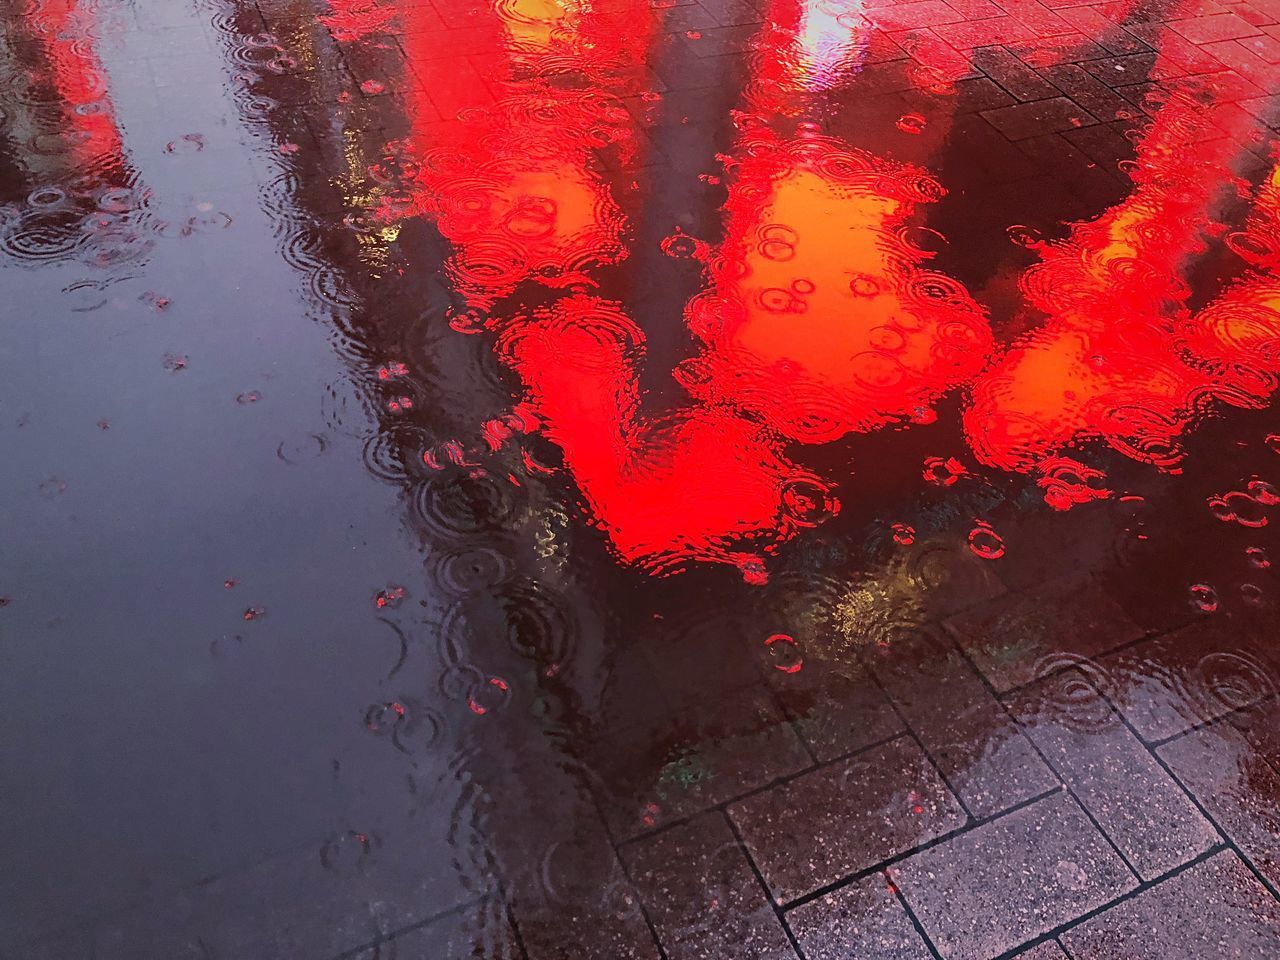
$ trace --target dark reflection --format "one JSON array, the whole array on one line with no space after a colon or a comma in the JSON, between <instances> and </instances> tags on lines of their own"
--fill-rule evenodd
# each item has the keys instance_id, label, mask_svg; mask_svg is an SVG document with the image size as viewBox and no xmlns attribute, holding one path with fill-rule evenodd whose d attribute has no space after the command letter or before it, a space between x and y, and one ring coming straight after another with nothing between
<instances>
[{"instance_id":1,"label":"dark reflection","mask_svg":"<svg viewBox=\"0 0 1280 960\"><path fill-rule=\"evenodd\" d=\"M371 477L391 488L421 570L370 590L386 670L349 726L364 739L332 766L347 822L238 900L233 870L162 922L178 956L611 957L793 956L816 892L867 879L931 934L933 921L911 878L909 851L1068 793L1109 838L1107 866L1055 860L1060 897L991 957L1054 931L1114 897L1059 915L1094 870L1119 897L1212 850L1226 832L1264 883L1278 883L1259 807L1279 775L1251 717L1277 696L1271 528L1277 443L1270 406L1278 375L1277 190L1270 132L1224 78L1201 79L1186 41L1163 24L1198 11L1109 4L1106 20L1143 49L1128 57L1024 13L1015 27L962 17L925 29L896 7L785 0L755 7L535 0L434 6L412 0L266 0L202 4L279 252L345 369L321 397L326 432L279 443L277 458L295 467L354 437ZM133 8L55 3L7 13L1 188L7 269L78 258L93 272L68 295L145 271L153 245L230 222L212 201L177 219L152 216L112 108L96 42ZM1089 143L1108 163L1046 154L1045 137L1100 128L1122 143ZM129 914L87 934L99 955L141 941ZM1013 106L1052 99L1064 120L1024 136ZM1048 76L1075 99L1021 95ZM202 152L204 136L192 131L164 149ZM1213 755L1219 730L1236 753Z\"/></svg>"}]
</instances>

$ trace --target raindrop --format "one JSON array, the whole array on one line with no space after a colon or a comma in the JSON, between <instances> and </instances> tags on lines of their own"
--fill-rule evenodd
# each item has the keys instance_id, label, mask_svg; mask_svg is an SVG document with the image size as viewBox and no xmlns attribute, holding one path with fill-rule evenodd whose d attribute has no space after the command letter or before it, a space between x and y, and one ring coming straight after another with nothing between
<instances>
[{"instance_id":1,"label":"raindrop","mask_svg":"<svg viewBox=\"0 0 1280 960\"><path fill-rule=\"evenodd\" d=\"M165 148L165 152L170 154L183 153L194 153L202 151L205 145L205 139L200 133L190 133L169 142Z\"/></svg>"},{"instance_id":2,"label":"raindrop","mask_svg":"<svg viewBox=\"0 0 1280 960\"><path fill-rule=\"evenodd\" d=\"M1256 479L1248 483L1247 488L1254 500L1261 504L1270 505L1280 504L1280 490L1267 481Z\"/></svg>"},{"instance_id":3,"label":"raindrop","mask_svg":"<svg viewBox=\"0 0 1280 960\"><path fill-rule=\"evenodd\" d=\"M320 851L320 860L325 869L343 876L349 876L364 869L372 854L373 839L367 834L356 831L347 831L332 838L323 844Z\"/></svg>"},{"instance_id":4,"label":"raindrop","mask_svg":"<svg viewBox=\"0 0 1280 960\"><path fill-rule=\"evenodd\" d=\"M960 461L953 457L945 458L935 456L926 458L924 462L923 476L926 481L941 486L950 486L955 484L959 478L968 472Z\"/></svg>"},{"instance_id":5,"label":"raindrop","mask_svg":"<svg viewBox=\"0 0 1280 960\"><path fill-rule=\"evenodd\" d=\"M374 594L374 605L380 609L389 608L394 609L400 605L406 595L406 588L398 585L390 585Z\"/></svg>"},{"instance_id":6,"label":"raindrop","mask_svg":"<svg viewBox=\"0 0 1280 960\"><path fill-rule=\"evenodd\" d=\"M1044 242L1041 232L1033 227L1022 225L1014 225L1007 228L1007 234L1012 242L1017 245L1029 249L1037 249L1043 246Z\"/></svg>"},{"instance_id":7,"label":"raindrop","mask_svg":"<svg viewBox=\"0 0 1280 960\"><path fill-rule=\"evenodd\" d=\"M1216 590L1208 584L1198 583L1190 586L1190 599L1193 606L1206 613L1211 613L1217 610L1219 605L1219 598Z\"/></svg>"},{"instance_id":8,"label":"raindrop","mask_svg":"<svg viewBox=\"0 0 1280 960\"><path fill-rule=\"evenodd\" d=\"M365 716L365 725L370 732L380 736L391 734L404 722L407 712L406 707L398 701L372 704L367 710Z\"/></svg>"},{"instance_id":9,"label":"raindrop","mask_svg":"<svg viewBox=\"0 0 1280 960\"><path fill-rule=\"evenodd\" d=\"M163 360L164 369L170 372L177 372L186 368L189 362L189 358L185 355L180 355L172 353L165 353Z\"/></svg>"},{"instance_id":10,"label":"raindrop","mask_svg":"<svg viewBox=\"0 0 1280 960\"><path fill-rule=\"evenodd\" d=\"M789 481L783 486L781 497L783 509L793 522L801 526L812 527L837 514L839 510L839 504L828 488L817 480L805 478L797 478Z\"/></svg>"},{"instance_id":11,"label":"raindrop","mask_svg":"<svg viewBox=\"0 0 1280 960\"><path fill-rule=\"evenodd\" d=\"M498 677L490 677L475 686L468 697L468 705L472 712L480 717L499 710L509 702L511 694L509 683Z\"/></svg>"},{"instance_id":12,"label":"raindrop","mask_svg":"<svg viewBox=\"0 0 1280 960\"><path fill-rule=\"evenodd\" d=\"M1006 547L1002 539L986 521L977 521L975 527L970 531L968 539L971 551L977 556L984 559L998 559L1004 556Z\"/></svg>"},{"instance_id":13,"label":"raindrop","mask_svg":"<svg viewBox=\"0 0 1280 960\"><path fill-rule=\"evenodd\" d=\"M252 390L237 395L236 402L242 405L247 405L255 403L261 399L261 393L256 390Z\"/></svg>"},{"instance_id":14,"label":"raindrop","mask_svg":"<svg viewBox=\"0 0 1280 960\"><path fill-rule=\"evenodd\" d=\"M859 275L852 278L849 285L851 291L855 296L864 297L871 297L877 295L880 291L880 282L875 278L868 275Z\"/></svg>"},{"instance_id":15,"label":"raindrop","mask_svg":"<svg viewBox=\"0 0 1280 960\"><path fill-rule=\"evenodd\" d=\"M918 113L908 113L903 115L896 121L896 125L899 130L905 133L916 135L921 134L927 123L926 117Z\"/></svg>"},{"instance_id":16,"label":"raindrop","mask_svg":"<svg viewBox=\"0 0 1280 960\"><path fill-rule=\"evenodd\" d=\"M793 674L799 672L803 665L803 656L795 639L789 635L780 633L769 636L764 642L767 653L774 669L784 673Z\"/></svg>"}]
</instances>

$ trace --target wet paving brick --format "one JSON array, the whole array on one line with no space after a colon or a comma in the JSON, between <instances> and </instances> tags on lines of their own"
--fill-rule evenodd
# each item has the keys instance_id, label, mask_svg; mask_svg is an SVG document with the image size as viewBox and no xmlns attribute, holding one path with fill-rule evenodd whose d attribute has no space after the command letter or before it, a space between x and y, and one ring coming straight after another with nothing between
<instances>
[{"instance_id":1,"label":"wet paving brick","mask_svg":"<svg viewBox=\"0 0 1280 960\"><path fill-rule=\"evenodd\" d=\"M889 869L890 878L896 883L944 960L989 960L1094 909L1134 888L1138 882L1072 799L1061 792L985 824L913 856Z\"/></svg>"},{"instance_id":2,"label":"wet paving brick","mask_svg":"<svg viewBox=\"0 0 1280 960\"><path fill-rule=\"evenodd\" d=\"M622 856L651 918L669 960L732 960L745 954L765 960L791 960L795 955L784 929L722 813L713 812L622 847Z\"/></svg>"},{"instance_id":3,"label":"wet paving brick","mask_svg":"<svg viewBox=\"0 0 1280 960\"><path fill-rule=\"evenodd\" d=\"M807 960L843 960L850 957L874 957L878 960L928 960L932 955L882 873L875 873L787 912L786 920Z\"/></svg>"},{"instance_id":4,"label":"wet paving brick","mask_svg":"<svg viewBox=\"0 0 1280 960\"><path fill-rule=\"evenodd\" d=\"M785 903L843 877L865 869L961 826L965 819L962 810L926 756L912 740L902 737L766 790L729 807L729 813L776 901Z\"/></svg>"},{"instance_id":5,"label":"wet paving brick","mask_svg":"<svg viewBox=\"0 0 1280 960\"><path fill-rule=\"evenodd\" d=\"M1191 801L1080 672L1071 670L1028 687L1009 701L1010 709L1079 802L1143 880L1150 880L1194 858L1221 839Z\"/></svg>"},{"instance_id":6,"label":"wet paving brick","mask_svg":"<svg viewBox=\"0 0 1280 960\"><path fill-rule=\"evenodd\" d=\"M768 690L759 686L696 704L664 722L656 731L627 729L605 742L599 765L601 799L614 836L624 839L736 797L813 764L800 738Z\"/></svg>"},{"instance_id":7,"label":"wet paving brick","mask_svg":"<svg viewBox=\"0 0 1280 960\"><path fill-rule=\"evenodd\" d=\"M770 681L804 741L821 762L854 752L902 731L902 722L879 687L865 669L858 664L834 660L805 660L802 669L792 673L772 669Z\"/></svg>"},{"instance_id":8,"label":"wet paving brick","mask_svg":"<svg viewBox=\"0 0 1280 960\"><path fill-rule=\"evenodd\" d=\"M1096 584L1087 579L1072 579L1051 583L1030 592L1012 594L948 620L949 627L995 689L1004 691L1031 681L1060 666L1069 665L1077 659L1093 657L1142 636L1142 632Z\"/></svg>"},{"instance_id":9,"label":"wet paving brick","mask_svg":"<svg viewBox=\"0 0 1280 960\"><path fill-rule=\"evenodd\" d=\"M1254 752L1241 734L1223 720L1169 742L1158 750L1159 755L1225 834L1274 889L1280 889L1280 813L1275 798L1280 796L1280 772Z\"/></svg>"},{"instance_id":10,"label":"wet paving brick","mask_svg":"<svg viewBox=\"0 0 1280 960\"><path fill-rule=\"evenodd\" d=\"M1099 659L1096 678L1103 691L1143 738L1152 742L1168 738L1199 724L1260 701L1280 688L1280 662L1268 647L1211 620L1201 620L1173 633L1156 637Z\"/></svg>"},{"instance_id":11,"label":"wet paving brick","mask_svg":"<svg viewBox=\"0 0 1280 960\"><path fill-rule=\"evenodd\" d=\"M939 631L921 630L898 637L892 645L872 656L873 669L967 810L975 817L985 818L1056 787L1059 782L952 642ZM922 675L931 678L927 688L919 682Z\"/></svg>"},{"instance_id":12,"label":"wet paving brick","mask_svg":"<svg viewBox=\"0 0 1280 960\"><path fill-rule=\"evenodd\" d=\"M1280 954L1280 906L1232 851L1223 851L1107 910L1064 933L1061 938L1073 960L1165 960L1172 957L1188 960L1213 960L1224 957L1266 957Z\"/></svg>"}]
</instances>

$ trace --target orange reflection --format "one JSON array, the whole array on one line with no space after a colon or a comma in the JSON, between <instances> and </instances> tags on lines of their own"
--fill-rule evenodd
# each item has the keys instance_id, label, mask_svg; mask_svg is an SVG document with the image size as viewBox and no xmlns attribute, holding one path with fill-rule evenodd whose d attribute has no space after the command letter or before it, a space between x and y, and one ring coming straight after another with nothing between
<instances>
[{"instance_id":1,"label":"orange reflection","mask_svg":"<svg viewBox=\"0 0 1280 960\"><path fill-rule=\"evenodd\" d=\"M993 342L982 311L958 282L919 265L930 255L909 240L908 221L916 206L942 197L942 186L919 169L881 159L816 134L785 141L761 126L741 138L727 205L728 236L712 269L712 290L694 300L689 309L689 324L709 349L682 370L682 381L702 399L734 403L792 439L819 443L922 413L940 392L978 373Z\"/></svg>"}]
</instances>

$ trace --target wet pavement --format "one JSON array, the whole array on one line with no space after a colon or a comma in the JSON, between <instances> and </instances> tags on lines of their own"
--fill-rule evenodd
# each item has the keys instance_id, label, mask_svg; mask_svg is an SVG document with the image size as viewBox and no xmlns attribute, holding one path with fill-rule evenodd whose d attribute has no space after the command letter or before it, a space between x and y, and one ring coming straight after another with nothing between
<instances>
[{"instance_id":1,"label":"wet pavement","mask_svg":"<svg viewBox=\"0 0 1280 960\"><path fill-rule=\"evenodd\" d=\"M1280 542L1280 150L1280 4L1272 0L910 0L0 0L0 503L0 842L0 957L28 960L515 960L847 960L1154 960L1280 957Z\"/></svg>"}]
</instances>

